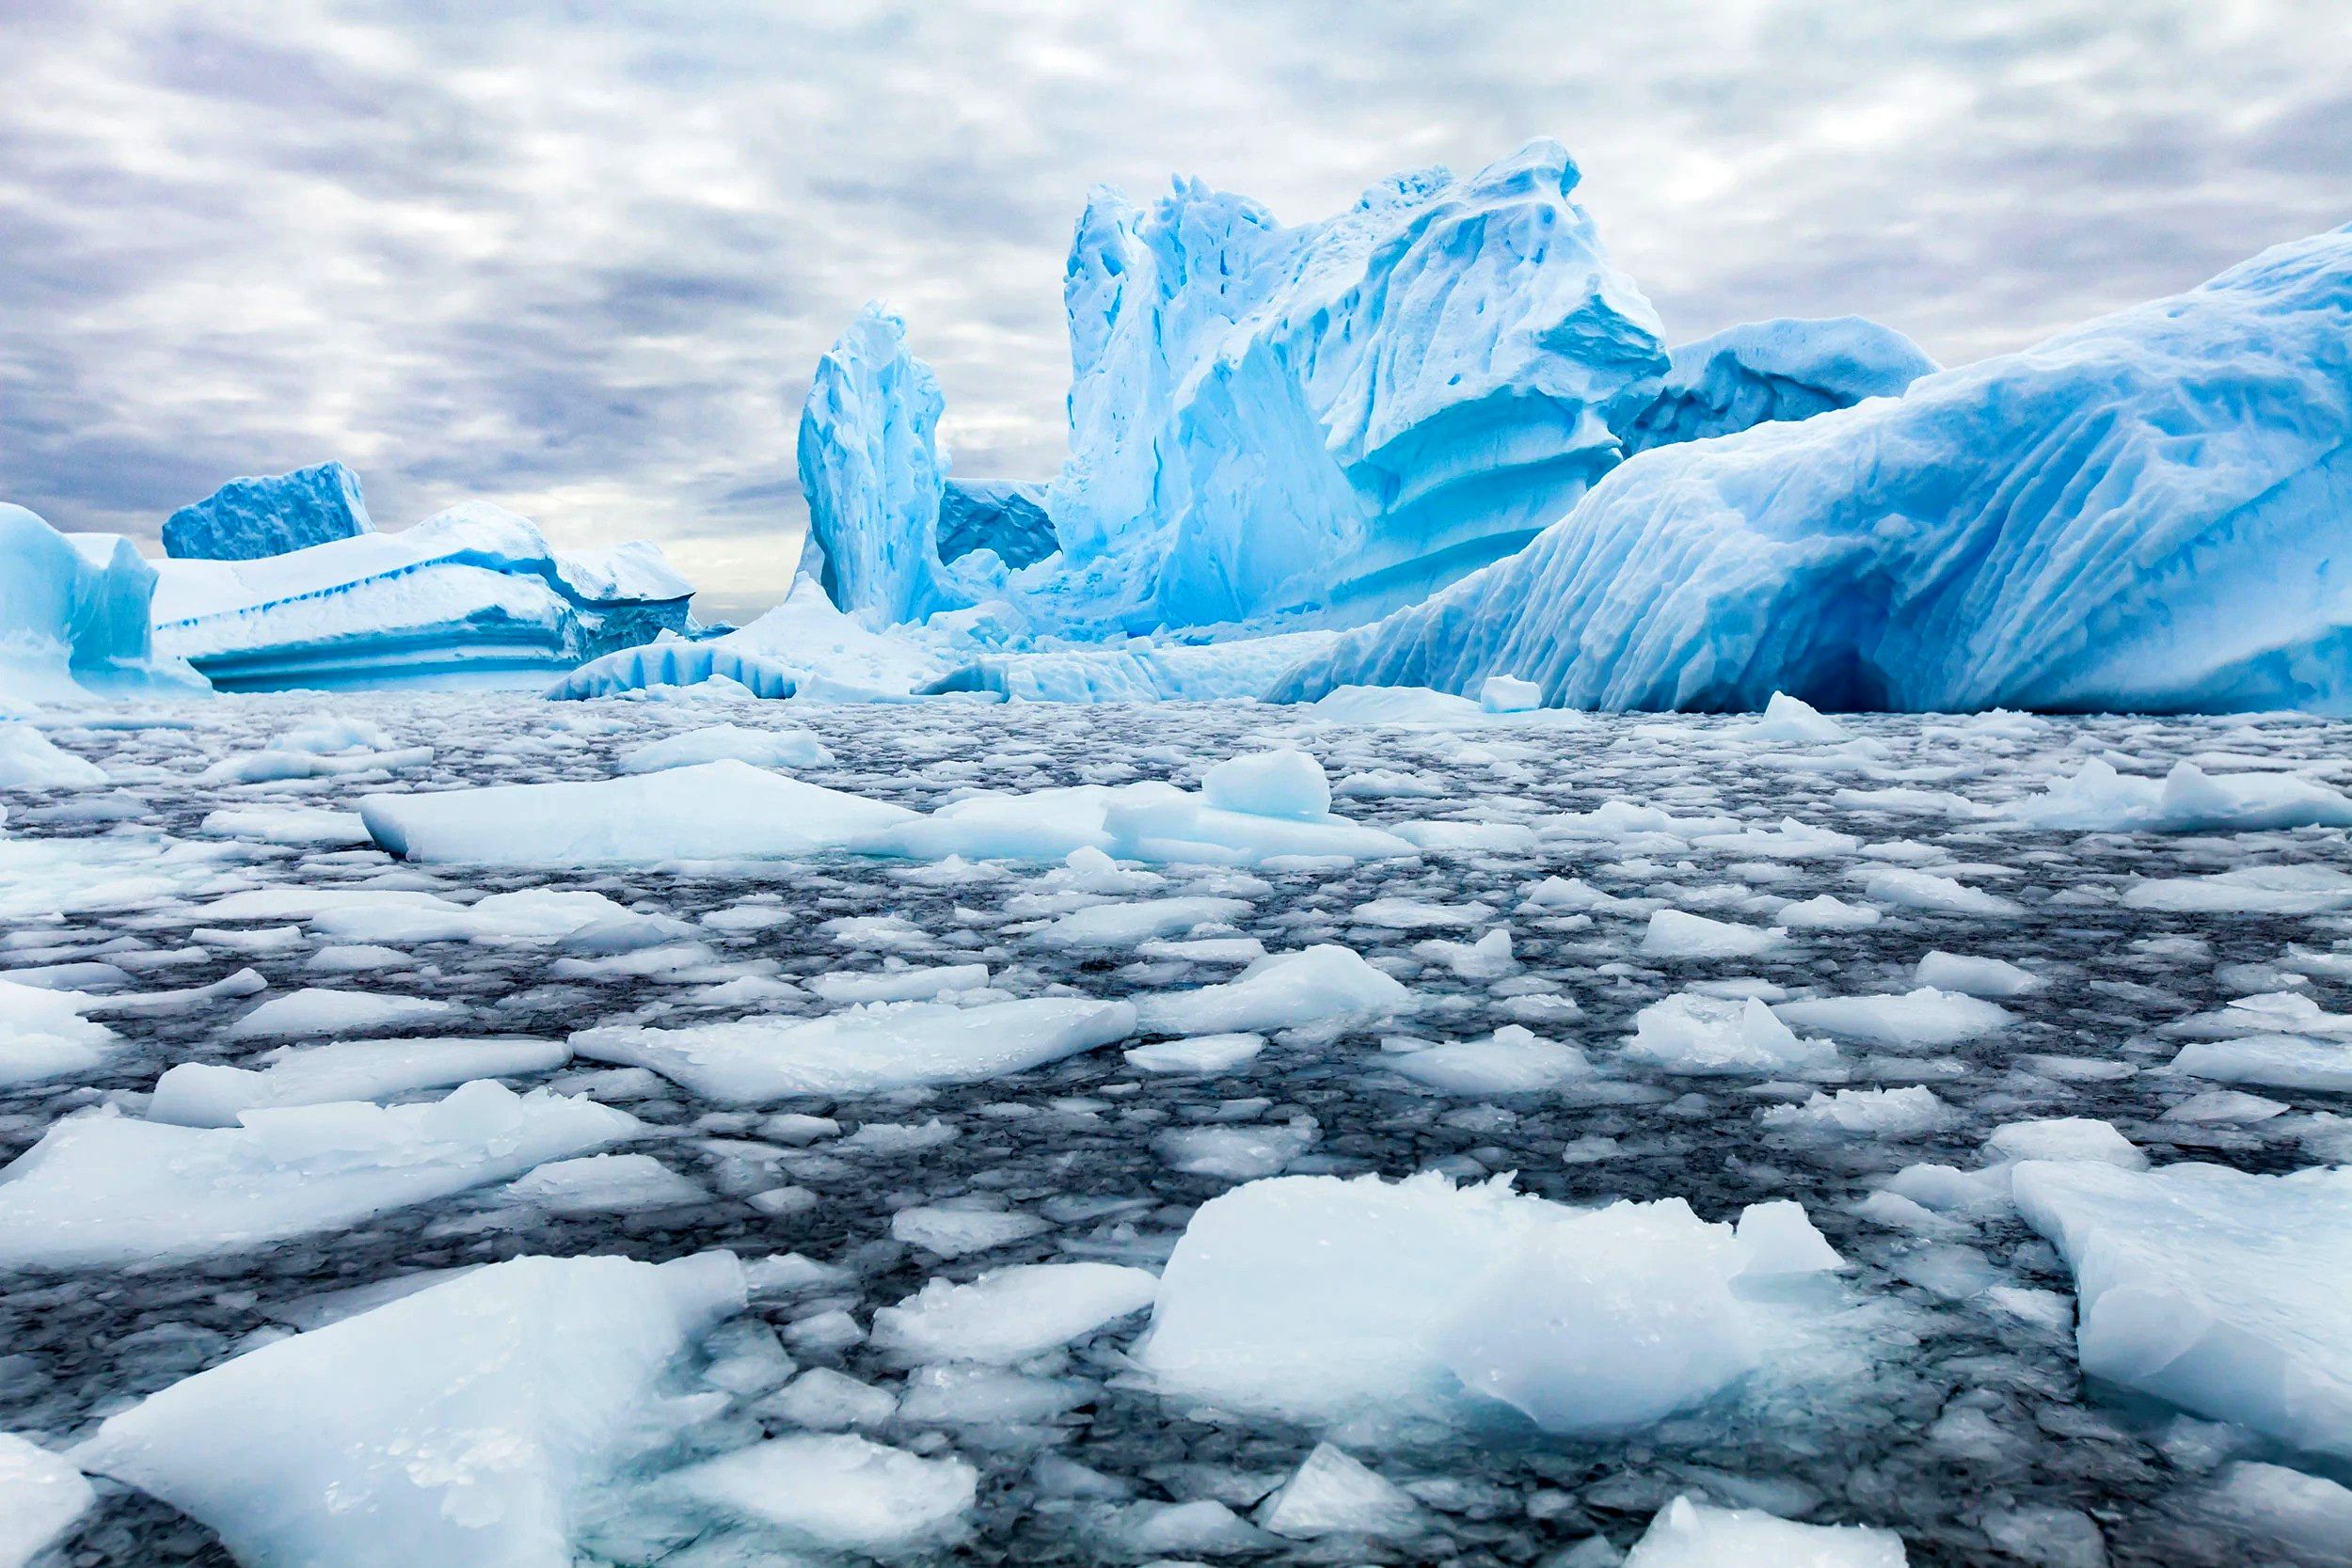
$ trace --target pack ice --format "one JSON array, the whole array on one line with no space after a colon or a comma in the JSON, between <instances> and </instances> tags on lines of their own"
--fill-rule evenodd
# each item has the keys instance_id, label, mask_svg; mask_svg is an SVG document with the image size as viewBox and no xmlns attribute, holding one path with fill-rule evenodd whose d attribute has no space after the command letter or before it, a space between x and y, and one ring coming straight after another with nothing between
<instances>
[{"instance_id":1,"label":"pack ice","mask_svg":"<svg viewBox=\"0 0 2352 1568\"><path fill-rule=\"evenodd\" d=\"M713 1252L656 1266L617 1257L516 1258L245 1354L173 1385L108 1420L72 1455L82 1467L155 1495L213 1529L241 1564L334 1564L338 1568L570 1568L581 1506L615 1465L667 1435L657 1393L660 1374L704 1333L744 1305L744 1275L732 1255Z\"/></svg>"},{"instance_id":2,"label":"pack ice","mask_svg":"<svg viewBox=\"0 0 2352 1568\"><path fill-rule=\"evenodd\" d=\"M1511 1191L1506 1178L1461 1187L1432 1172L1401 1180L1281 1176L1238 1186L1200 1208L1169 1258L1136 1359L1168 1396L1316 1422L1378 1415L1477 1419L1507 1407L1549 1433L1596 1433L1634 1429L1723 1396L1758 1369L1785 1314L1822 1311L1768 1302L1758 1286L1843 1266L1797 1205L1752 1206L1735 1225L1704 1223L1679 1198L1581 1211Z\"/></svg>"},{"instance_id":3,"label":"pack ice","mask_svg":"<svg viewBox=\"0 0 2352 1568\"><path fill-rule=\"evenodd\" d=\"M1540 681L1551 704L1594 708L1753 708L1778 690L1823 706L1907 709L2352 710L2342 647L2352 614L2334 572L2352 410L2352 351L2341 327L2352 289L2352 229L2277 246L2182 295L2117 313L2014 354L1916 379L1902 396L1647 452L1613 472L1524 551L1341 641L1282 679L1274 694L1307 701L1346 684L1408 684L1467 693L1496 673Z\"/></svg>"}]
</instances>

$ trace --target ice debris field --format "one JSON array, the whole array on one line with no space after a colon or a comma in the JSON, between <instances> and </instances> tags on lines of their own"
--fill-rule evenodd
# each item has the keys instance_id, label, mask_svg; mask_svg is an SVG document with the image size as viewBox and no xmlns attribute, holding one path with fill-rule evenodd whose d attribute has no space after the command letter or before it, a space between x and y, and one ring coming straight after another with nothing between
<instances>
[{"instance_id":1,"label":"ice debris field","mask_svg":"<svg viewBox=\"0 0 2352 1568\"><path fill-rule=\"evenodd\" d=\"M13 1562L488 1565L906 1560L1828 1563L2331 1561L2352 1548L2352 775L2342 724L2276 715L2206 720L1601 716L1217 704L1081 708L947 700L897 709L764 702L716 684L580 705L473 694L241 698L54 712L22 733L74 766L12 784L0 858L0 1496Z\"/></svg>"},{"instance_id":2,"label":"ice debris field","mask_svg":"<svg viewBox=\"0 0 2352 1568\"><path fill-rule=\"evenodd\" d=\"M1470 175L1410 172L1306 225L1187 180L1148 206L1093 192L1070 253L1070 451L1050 480L958 475L916 324L870 307L817 366L793 455L812 521L793 592L746 627L709 626L652 544L576 550L483 499L382 530L341 463L232 481L161 522L165 557L0 507L0 1568L724 1568L861 1562L1498 1564L1518 1568L2234 1567L2352 1561L2352 613L2338 554L2352 517L2352 230L2283 244L2189 291L1952 371L1862 319L1759 321L1679 344L1604 252L1565 150L1540 140Z\"/></svg>"}]
</instances>

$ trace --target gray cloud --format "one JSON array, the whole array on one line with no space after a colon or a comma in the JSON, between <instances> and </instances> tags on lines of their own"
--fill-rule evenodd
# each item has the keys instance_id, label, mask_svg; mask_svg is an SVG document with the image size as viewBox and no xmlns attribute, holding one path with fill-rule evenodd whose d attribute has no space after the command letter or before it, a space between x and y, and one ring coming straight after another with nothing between
<instances>
[{"instance_id":1,"label":"gray cloud","mask_svg":"<svg viewBox=\"0 0 2352 1568\"><path fill-rule=\"evenodd\" d=\"M1293 221L1331 212L1391 168L1478 165L1538 133L1561 135L1586 169L1582 198L1678 338L1760 315L1861 311L1900 326L1949 362L2018 346L2070 322L2188 285L2264 245L2352 218L2341 128L2352 122L2352 40L2335 0L1997 0L1994 4L1749 0L1629 7L1523 3L1047 4L467 4L416 0L212 7L125 0L74 6L7 0L0 79L0 490L61 525L152 535L162 515L230 476L340 456L362 470L378 518L394 526L471 494L537 515L562 543L660 538L717 602L743 609L782 588L802 524L791 429L813 361L866 297L891 300L942 375L960 469L1041 476L1057 461L1067 360L1059 301L1062 251L1088 186L1104 181L1147 198L1175 170L1256 196Z\"/></svg>"}]
</instances>

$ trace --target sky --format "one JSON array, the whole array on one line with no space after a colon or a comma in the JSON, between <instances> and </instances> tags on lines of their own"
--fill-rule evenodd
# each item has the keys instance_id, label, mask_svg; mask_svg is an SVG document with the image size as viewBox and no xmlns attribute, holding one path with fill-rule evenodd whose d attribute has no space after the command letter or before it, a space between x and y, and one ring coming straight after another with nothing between
<instances>
[{"instance_id":1,"label":"sky","mask_svg":"<svg viewBox=\"0 0 2352 1568\"><path fill-rule=\"evenodd\" d=\"M805 522L793 467L794 426L815 361L869 297L898 308L948 398L943 436L964 476L1045 478L1060 460L1068 369L1061 264L1087 190L1104 182L1146 200L1178 172L1257 198L1292 223L1328 215L1385 173L1440 163L1467 172L1541 134L1564 139L1585 172L1579 198L1678 341L1760 316L1863 313L1902 329L1947 364L2023 346L2069 323L2189 286L2268 245L2352 221L2352 33L2342 0L1719 0L1715 3L958 3L370 0L348 5L0 0L0 493L65 529L125 531L151 547L163 516L230 478L341 457L360 472L379 528L479 496L536 518L560 548L653 538L702 589L703 612L745 615L784 592Z\"/></svg>"}]
</instances>

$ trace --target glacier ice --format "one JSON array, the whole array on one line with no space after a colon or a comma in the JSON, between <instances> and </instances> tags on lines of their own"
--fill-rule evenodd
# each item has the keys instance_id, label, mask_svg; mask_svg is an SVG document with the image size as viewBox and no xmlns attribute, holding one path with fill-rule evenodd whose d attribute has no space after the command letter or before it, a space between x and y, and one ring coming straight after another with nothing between
<instances>
[{"instance_id":1,"label":"glacier ice","mask_svg":"<svg viewBox=\"0 0 2352 1568\"><path fill-rule=\"evenodd\" d=\"M167 560L160 563L152 610L156 647L190 662L224 690L265 690L294 687L340 688L424 682L445 685L532 685L598 655L691 628L686 604L694 591L650 544L636 542L597 551L557 552L532 521L487 502L468 500L402 531L360 533L256 560Z\"/></svg>"},{"instance_id":2,"label":"glacier ice","mask_svg":"<svg viewBox=\"0 0 2352 1568\"><path fill-rule=\"evenodd\" d=\"M2352 1454L2352 1323L2343 1309L2352 1255L2352 1167L2312 1168L2281 1176L2252 1175L2219 1165L2187 1164L2137 1171L2099 1162L2018 1164L2010 1181L2024 1219L2056 1245L2074 1273L2080 1303L2076 1347L2084 1372L2205 1417L2246 1426L2297 1449L2339 1456Z\"/></svg>"},{"instance_id":3,"label":"glacier ice","mask_svg":"<svg viewBox=\"0 0 2352 1568\"><path fill-rule=\"evenodd\" d=\"M946 563L982 549L991 552L1008 568L1026 567L1056 552L1059 546L1044 506L1044 486L1000 480L949 478L944 484L937 531L937 552Z\"/></svg>"},{"instance_id":4,"label":"glacier ice","mask_svg":"<svg viewBox=\"0 0 2352 1568\"><path fill-rule=\"evenodd\" d=\"M1461 1418L1502 1403L1551 1432L1597 1433L1640 1426L1720 1396L1762 1365L1772 1312L1745 1294L1741 1276L1788 1278L1837 1266L1826 1244L1810 1256L1791 1243L1785 1215L1750 1228L1702 1223L1680 1199L1581 1211L1511 1191L1506 1179L1458 1188L1433 1172L1389 1183L1378 1178L1280 1177L1250 1182L1216 1197L1196 1212L1162 1274L1150 1329L1133 1354L1167 1395L1310 1420L1338 1419L1371 1410Z\"/></svg>"},{"instance_id":5,"label":"glacier ice","mask_svg":"<svg viewBox=\"0 0 2352 1568\"><path fill-rule=\"evenodd\" d=\"M72 1454L82 1467L148 1491L210 1527L242 1564L337 1564L341 1568L570 1568L579 1514L614 1465L662 1435L657 1380L706 1331L744 1306L744 1274L731 1254L713 1252L658 1265L614 1257L517 1257L253 1351L172 1385L108 1420Z\"/></svg>"},{"instance_id":6,"label":"glacier ice","mask_svg":"<svg viewBox=\"0 0 2352 1568\"><path fill-rule=\"evenodd\" d=\"M59 532L26 508L0 501L0 718L8 717L20 702L76 703L95 694L173 689L200 690L204 684L185 664L155 653L150 608L157 588L157 573L124 538L109 534Z\"/></svg>"},{"instance_id":7,"label":"glacier ice","mask_svg":"<svg viewBox=\"0 0 2352 1568\"><path fill-rule=\"evenodd\" d=\"M1282 679L1274 695L1309 702L1345 684L1413 684L1466 692L1495 673L1540 680L1551 704L1596 708L1754 708L1775 690L1831 707L2206 710L2298 707L2352 712L2352 603L2332 562L2352 458L2352 343L2343 327L2352 293L2352 228L2274 247L2193 291L2092 322L2026 351L1919 378L1902 396L1644 453L1615 469L1525 550L1382 622L1355 630Z\"/></svg>"},{"instance_id":8,"label":"glacier ice","mask_svg":"<svg viewBox=\"0 0 2352 1568\"><path fill-rule=\"evenodd\" d=\"M1871 398L1900 396L1912 382L1941 368L1903 334L1862 317L1779 319L1739 325L1671 350L1669 370L1657 398L1633 420L1624 436L1628 456L1661 446L1726 435L1764 422L1802 420Z\"/></svg>"},{"instance_id":9,"label":"glacier ice","mask_svg":"<svg viewBox=\"0 0 2352 1568\"><path fill-rule=\"evenodd\" d=\"M259 559L373 531L358 476L341 462L329 462L279 475L234 479L200 501L179 508L162 524L161 540L167 558L236 561Z\"/></svg>"}]
</instances>

